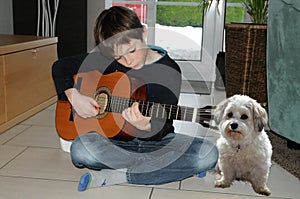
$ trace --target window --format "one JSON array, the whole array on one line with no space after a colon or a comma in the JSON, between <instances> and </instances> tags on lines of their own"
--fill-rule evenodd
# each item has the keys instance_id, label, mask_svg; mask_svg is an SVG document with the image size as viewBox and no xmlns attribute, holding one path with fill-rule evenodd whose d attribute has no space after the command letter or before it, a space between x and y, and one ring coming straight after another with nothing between
<instances>
[{"instance_id":1,"label":"window","mask_svg":"<svg viewBox=\"0 0 300 199\"><path fill-rule=\"evenodd\" d=\"M214 0L209 11L203 14L203 12L201 0L106 0L106 6L107 8L113 5L121 5L133 9L140 18L142 22L146 24L148 28L148 36L147 40L148 44L160 46L164 48L169 52L170 56L176 60L182 68L183 76L184 78L197 80L214 81L214 69L216 54L222 49L224 20L224 14L225 0L221 0L219 4ZM207 74L199 74L199 71L203 71L202 67Z\"/></svg>"}]
</instances>

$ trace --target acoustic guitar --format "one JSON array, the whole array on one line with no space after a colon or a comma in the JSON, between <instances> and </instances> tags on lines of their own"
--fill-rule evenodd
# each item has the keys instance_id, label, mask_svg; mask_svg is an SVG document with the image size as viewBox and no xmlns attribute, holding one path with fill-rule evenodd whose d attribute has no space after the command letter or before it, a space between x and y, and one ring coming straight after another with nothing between
<instances>
[{"instance_id":1,"label":"acoustic guitar","mask_svg":"<svg viewBox=\"0 0 300 199\"><path fill-rule=\"evenodd\" d=\"M127 75L121 72L115 72L110 74L104 75L97 70L84 73L79 73L74 76L75 85L81 94L88 96L92 96L98 103L100 108L97 116L93 118L87 118L85 119L76 114L71 105L68 101L58 100L56 110L56 129L60 137L66 140L74 140L78 135L90 132L96 132L108 138L113 138L125 140L132 140L135 136L136 129L122 117L121 112L125 109L129 107L135 102L139 102L139 109L144 116L148 116L152 118L170 119L197 122L206 128L210 127L210 122L212 118L212 110L216 107L212 106L208 106L201 108L196 108L173 105L155 103L146 101L146 87L137 79L128 77Z\"/></svg>"}]
</instances>

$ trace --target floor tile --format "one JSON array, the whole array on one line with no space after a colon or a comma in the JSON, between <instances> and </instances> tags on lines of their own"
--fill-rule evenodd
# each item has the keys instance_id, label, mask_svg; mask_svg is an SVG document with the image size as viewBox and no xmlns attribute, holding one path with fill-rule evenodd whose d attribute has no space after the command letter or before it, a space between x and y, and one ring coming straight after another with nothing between
<instances>
[{"instance_id":1,"label":"floor tile","mask_svg":"<svg viewBox=\"0 0 300 199\"><path fill-rule=\"evenodd\" d=\"M272 192L272 196L284 197L291 198L300 198L300 180L299 180L294 176L289 173L277 164L273 164L271 170L271 172L268 183L270 188Z\"/></svg>"},{"instance_id":2,"label":"floor tile","mask_svg":"<svg viewBox=\"0 0 300 199\"><path fill-rule=\"evenodd\" d=\"M220 193L229 194L240 194L252 196L261 196L254 192L250 184L250 183L241 182L235 181L231 187L223 189L214 187L214 174L208 173L205 178L199 178L195 177L182 181L181 185L181 189L185 190L200 191L216 192ZM274 164L271 168L270 176L268 182L268 186L272 192L271 196L274 197L293 198L297 198L300 193L299 189L300 185L300 181L283 169L276 164Z\"/></svg>"},{"instance_id":3,"label":"floor tile","mask_svg":"<svg viewBox=\"0 0 300 199\"><path fill-rule=\"evenodd\" d=\"M51 110L44 110L34 115L21 123L22 124L30 125L45 126L54 126L55 124L55 111Z\"/></svg>"},{"instance_id":4,"label":"floor tile","mask_svg":"<svg viewBox=\"0 0 300 199\"><path fill-rule=\"evenodd\" d=\"M78 181L81 175L87 171L84 169L78 169L72 164L69 153L62 152L60 149L40 148L29 148L20 155L0 170L0 175L7 176L25 177L32 178L46 179L69 180Z\"/></svg>"},{"instance_id":5,"label":"floor tile","mask_svg":"<svg viewBox=\"0 0 300 199\"><path fill-rule=\"evenodd\" d=\"M16 137L15 137L5 144L8 145L29 146L40 147L60 148L59 141L59 136L57 135L55 127L49 126L31 126L25 130L20 134Z\"/></svg>"},{"instance_id":6,"label":"floor tile","mask_svg":"<svg viewBox=\"0 0 300 199\"><path fill-rule=\"evenodd\" d=\"M50 106L45 109L47 111L55 111L56 109L56 103L54 103L54 104Z\"/></svg>"},{"instance_id":7,"label":"floor tile","mask_svg":"<svg viewBox=\"0 0 300 199\"><path fill-rule=\"evenodd\" d=\"M229 188L223 189L214 187L214 181L215 175L211 173L207 173L206 177L202 178L194 177L184 180L181 184L181 188L182 190L199 191L210 192L214 193L235 194L240 194L242 193L246 195L255 196L255 192L251 188L250 184L246 184L242 182L236 182Z\"/></svg>"},{"instance_id":8,"label":"floor tile","mask_svg":"<svg viewBox=\"0 0 300 199\"><path fill-rule=\"evenodd\" d=\"M0 144L3 144L7 142L18 135L26 129L30 127L29 125L17 125L4 132L0 134Z\"/></svg>"},{"instance_id":9,"label":"floor tile","mask_svg":"<svg viewBox=\"0 0 300 199\"><path fill-rule=\"evenodd\" d=\"M180 185L180 182L178 181L176 182L168 183L160 185L140 185L128 184L124 184L124 186L134 186L141 187L145 187L152 188L150 187L156 188L171 189L179 189Z\"/></svg>"},{"instance_id":10,"label":"floor tile","mask_svg":"<svg viewBox=\"0 0 300 199\"><path fill-rule=\"evenodd\" d=\"M84 199L82 198L95 199L103 198L108 199L115 199L119 198L126 199L148 199L151 192L151 188L140 187L118 186L112 186L104 187L100 188L90 189L84 192L77 192L77 183L70 181L60 181L37 179L23 178L1 177L0 175L0 188L1 186L0 198L11 199L22 199L20 198L29 199Z\"/></svg>"},{"instance_id":11,"label":"floor tile","mask_svg":"<svg viewBox=\"0 0 300 199\"><path fill-rule=\"evenodd\" d=\"M27 148L25 147L9 146L4 145L0 145L0 168L1 168L10 161Z\"/></svg>"},{"instance_id":12,"label":"floor tile","mask_svg":"<svg viewBox=\"0 0 300 199\"><path fill-rule=\"evenodd\" d=\"M151 199L184 199L182 198L191 199L202 199L200 198L207 199L225 199L223 198L230 199L250 199L261 198L263 197L255 196L233 195L218 193L200 192L190 191L176 190L158 189L154 189L153 193L152 194ZM267 197L268 199L272 199L272 197Z\"/></svg>"}]
</instances>

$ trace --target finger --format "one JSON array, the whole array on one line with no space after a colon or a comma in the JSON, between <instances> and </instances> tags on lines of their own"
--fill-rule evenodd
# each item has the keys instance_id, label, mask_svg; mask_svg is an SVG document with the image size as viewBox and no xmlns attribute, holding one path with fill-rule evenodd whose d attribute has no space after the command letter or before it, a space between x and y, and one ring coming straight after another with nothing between
<instances>
[{"instance_id":1,"label":"finger","mask_svg":"<svg viewBox=\"0 0 300 199\"><path fill-rule=\"evenodd\" d=\"M93 106L99 108L100 107L97 101L93 99L92 98L91 102Z\"/></svg>"},{"instance_id":2,"label":"finger","mask_svg":"<svg viewBox=\"0 0 300 199\"><path fill-rule=\"evenodd\" d=\"M98 114L99 110L99 106L97 102L93 99L91 97L90 104L91 105L89 109L90 109L89 114L91 114L91 116L96 116Z\"/></svg>"},{"instance_id":3,"label":"finger","mask_svg":"<svg viewBox=\"0 0 300 199\"><path fill-rule=\"evenodd\" d=\"M132 107L129 107L128 110L128 116L129 120L134 121L138 118L137 117L135 113L135 109L133 105Z\"/></svg>"},{"instance_id":4,"label":"finger","mask_svg":"<svg viewBox=\"0 0 300 199\"><path fill-rule=\"evenodd\" d=\"M128 108L122 111L122 117L127 121L129 121L129 108Z\"/></svg>"},{"instance_id":5,"label":"finger","mask_svg":"<svg viewBox=\"0 0 300 199\"><path fill-rule=\"evenodd\" d=\"M127 110L123 110L121 114L124 119L127 120L126 117L125 111Z\"/></svg>"},{"instance_id":6,"label":"finger","mask_svg":"<svg viewBox=\"0 0 300 199\"><path fill-rule=\"evenodd\" d=\"M136 118L140 118L143 117L143 116L140 111L139 108L139 104L138 103L134 103L132 108L133 110L133 112Z\"/></svg>"}]
</instances>

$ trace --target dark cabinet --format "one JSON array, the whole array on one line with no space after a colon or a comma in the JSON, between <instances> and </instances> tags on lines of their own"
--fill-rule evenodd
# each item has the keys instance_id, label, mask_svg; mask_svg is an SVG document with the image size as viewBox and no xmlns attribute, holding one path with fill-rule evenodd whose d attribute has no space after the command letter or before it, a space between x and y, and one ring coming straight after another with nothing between
<instances>
[{"instance_id":1,"label":"dark cabinet","mask_svg":"<svg viewBox=\"0 0 300 199\"><path fill-rule=\"evenodd\" d=\"M57 15L56 20L56 31L55 36L58 37L58 57L63 57L87 52L87 0L63 0L59 2ZM37 35L38 9L38 0L13 0L13 8L14 30L14 34L29 35ZM49 1L51 2L50 7L52 16L54 12L54 1ZM41 16L40 21L41 23Z\"/></svg>"}]
</instances>

